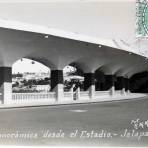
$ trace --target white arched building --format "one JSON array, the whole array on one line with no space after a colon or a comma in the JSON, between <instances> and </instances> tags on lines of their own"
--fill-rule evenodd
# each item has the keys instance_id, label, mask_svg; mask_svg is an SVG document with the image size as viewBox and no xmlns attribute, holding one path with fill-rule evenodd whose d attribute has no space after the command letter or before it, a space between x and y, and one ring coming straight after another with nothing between
<instances>
[{"instance_id":1,"label":"white arched building","mask_svg":"<svg viewBox=\"0 0 148 148\"><path fill-rule=\"evenodd\" d=\"M51 87L53 92L49 94L40 94L40 97L48 100L48 98L53 98L57 101L61 102L66 98L71 98L71 93L64 94L63 87L63 68L67 65L74 64L82 70L84 74L84 86L86 91L83 94L77 93L79 99L80 95L85 95L90 98L96 98L100 92L96 93L95 91L94 78L94 74L96 70L104 73L106 77L107 82L106 86L109 90L109 94L114 95L115 93L114 87L115 77L120 77L121 81L121 91L124 95L126 89L128 92L128 80L133 74L148 70L148 61L142 56L138 55L138 50L134 50L132 42L136 40L135 31L135 1L125 0L120 2L102 1L77 1L63 2L43 1L40 3L37 1L33 3L24 1L20 3L13 2L5 3L0 3L0 82L2 95L1 99L2 103L7 104L11 103L15 100L22 97L25 98L22 94L12 94L12 86L11 82L12 64L20 58L28 58L39 62L45 65L51 69ZM37 93L34 98L39 97ZM31 95L26 97L27 99L32 96Z\"/></svg>"}]
</instances>

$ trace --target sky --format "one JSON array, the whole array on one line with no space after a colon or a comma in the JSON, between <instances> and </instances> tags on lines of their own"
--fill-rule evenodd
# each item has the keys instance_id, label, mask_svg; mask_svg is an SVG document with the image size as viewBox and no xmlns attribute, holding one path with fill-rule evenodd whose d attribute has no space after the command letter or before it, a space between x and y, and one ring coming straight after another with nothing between
<instances>
[{"instance_id":1,"label":"sky","mask_svg":"<svg viewBox=\"0 0 148 148\"><path fill-rule=\"evenodd\" d=\"M32 60L23 58L21 61L21 59L15 62L12 66L12 73L16 73L14 74L18 73L31 72L36 73L43 72L47 73L50 72L50 68L49 68L38 62L34 61L34 64L32 64ZM66 67L64 68L64 72L67 72L73 69L71 66Z\"/></svg>"},{"instance_id":2,"label":"sky","mask_svg":"<svg viewBox=\"0 0 148 148\"><path fill-rule=\"evenodd\" d=\"M16 73L20 72L18 73L31 72L44 72L48 73L50 70L50 69L42 64L40 64L40 63L35 61L34 65L33 63L32 65L32 60L26 59L21 60L23 61L19 60L17 61L13 64L12 69L12 73Z\"/></svg>"}]
</instances>

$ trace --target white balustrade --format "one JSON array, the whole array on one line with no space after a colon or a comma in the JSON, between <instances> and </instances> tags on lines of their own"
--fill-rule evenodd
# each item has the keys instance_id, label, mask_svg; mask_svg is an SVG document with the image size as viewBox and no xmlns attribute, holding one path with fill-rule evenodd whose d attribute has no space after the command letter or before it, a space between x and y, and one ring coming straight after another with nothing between
<instances>
[{"instance_id":1,"label":"white balustrade","mask_svg":"<svg viewBox=\"0 0 148 148\"><path fill-rule=\"evenodd\" d=\"M17 103L27 103L44 102L56 102L56 92L50 92L48 93L13 93L12 96L12 102ZM71 91L67 92L64 92L64 97L62 99L63 103L65 101L69 102L80 100L89 100L91 99L90 92L91 91L80 91L80 89L76 89L78 90L75 92ZM94 99L98 99L103 101L103 100L105 101L110 100L110 91L95 91L95 94ZM117 97L121 95L121 90L117 91L116 90L114 96Z\"/></svg>"},{"instance_id":2,"label":"white balustrade","mask_svg":"<svg viewBox=\"0 0 148 148\"><path fill-rule=\"evenodd\" d=\"M121 90L116 90L115 93L116 97L117 96L123 95L122 94Z\"/></svg>"},{"instance_id":3,"label":"white balustrade","mask_svg":"<svg viewBox=\"0 0 148 148\"><path fill-rule=\"evenodd\" d=\"M110 91L96 91L95 93L95 97L96 97L109 96Z\"/></svg>"},{"instance_id":4,"label":"white balustrade","mask_svg":"<svg viewBox=\"0 0 148 148\"><path fill-rule=\"evenodd\" d=\"M12 101L15 102L24 102L22 103L27 102L40 102L44 101L42 102L47 101L53 101L53 103L56 99L55 92L52 92L48 93L13 93L12 96Z\"/></svg>"},{"instance_id":5,"label":"white balustrade","mask_svg":"<svg viewBox=\"0 0 148 148\"><path fill-rule=\"evenodd\" d=\"M80 98L78 99L82 100L86 100L90 99L90 95L89 91L80 91Z\"/></svg>"},{"instance_id":6,"label":"white balustrade","mask_svg":"<svg viewBox=\"0 0 148 148\"><path fill-rule=\"evenodd\" d=\"M3 97L1 92L0 95L0 104L2 104L3 100L3 98L1 97Z\"/></svg>"},{"instance_id":7,"label":"white balustrade","mask_svg":"<svg viewBox=\"0 0 148 148\"><path fill-rule=\"evenodd\" d=\"M71 92L64 92L64 101L72 101L73 99L73 92L69 91Z\"/></svg>"}]
</instances>

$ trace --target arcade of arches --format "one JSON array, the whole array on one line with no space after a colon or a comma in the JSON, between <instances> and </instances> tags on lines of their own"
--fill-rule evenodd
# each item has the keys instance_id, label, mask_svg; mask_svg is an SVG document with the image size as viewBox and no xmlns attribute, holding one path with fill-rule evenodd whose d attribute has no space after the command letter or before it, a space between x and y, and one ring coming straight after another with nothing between
<instances>
[{"instance_id":1,"label":"arcade of arches","mask_svg":"<svg viewBox=\"0 0 148 148\"><path fill-rule=\"evenodd\" d=\"M90 91L93 96L96 90L97 91L104 91L109 90L111 95L115 94L114 93L114 91L119 90L121 91L121 94L125 94L127 92L141 92L145 91L142 89L141 91L140 89L146 82L142 84L138 85L136 85L136 83L134 83L139 75L140 79L148 78L148 72L144 72L138 73L132 76L130 79L126 77L113 75L106 75L99 69L95 70L95 72L93 73L84 73L80 68L75 65L70 64L70 66L74 68L76 70L75 71L74 75L83 77L84 79L81 84L80 81L76 81L79 83L73 82L75 81L70 81L70 85L71 84L68 90L69 91L75 84L75 86L72 91L76 91L79 87L81 91ZM57 94L57 99L59 100L62 98L64 90L64 85L63 70L51 70L50 75L50 77L49 75L51 81L50 83L51 91L55 91ZM3 78L3 82L1 78L1 87L3 84L3 88L8 90L5 92L3 89L3 98L7 98L12 99L12 85L11 87L12 79L12 68L10 67L0 67L0 72L1 70L0 77ZM3 103L5 104L9 103L10 100L7 101L9 102L4 102L8 100L7 99L3 99ZM133 87L135 87L135 85L139 88L140 91L135 91L138 90Z\"/></svg>"},{"instance_id":2,"label":"arcade of arches","mask_svg":"<svg viewBox=\"0 0 148 148\"><path fill-rule=\"evenodd\" d=\"M47 100L51 98L56 98L56 101L63 101L63 98L69 98L69 96L72 96L71 93L64 93L63 78L63 70L66 65L74 66L78 69L78 73L83 75L84 79L82 93L80 93L79 86L76 90L77 94L83 95L91 98L96 98L99 94L106 93L113 96L115 94L115 90L119 90L118 92L123 95L129 92L129 87L134 86L130 90L134 92L144 91L142 89L145 84L141 84L147 78L145 73L142 73L148 70L148 62L146 58L137 54L127 51L103 45L100 45L88 42L81 41L50 35L46 39L44 34L3 28L0 28L0 68L0 80L1 102L4 104L8 104L12 102L12 100L21 99L23 95L23 99L25 99L27 94L13 94L12 91L12 67L13 63L19 59L24 58L30 59L34 61L40 62L51 69L51 89L53 93L48 94L44 94ZM31 97L36 98L36 94L32 97L32 94L28 94L27 99ZM137 76L138 72L143 74ZM139 85L135 87L134 84ZM132 81L129 83L129 79ZM41 94L40 97L44 97Z\"/></svg>"}]
</instances>

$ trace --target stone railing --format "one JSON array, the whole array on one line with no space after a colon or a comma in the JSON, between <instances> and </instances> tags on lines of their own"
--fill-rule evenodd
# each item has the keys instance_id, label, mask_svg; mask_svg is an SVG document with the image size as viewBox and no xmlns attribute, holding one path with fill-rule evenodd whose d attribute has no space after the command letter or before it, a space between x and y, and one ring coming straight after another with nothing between
<instances>
[{"instance_id":1,"label":"stone railing","mask_svg":"<svg viewBox=\"0 0 148 148\"><path fill-rule=\"evenodd\" d=\"M63 97L61 98L62 102L78 102L82 100L89 100L93 99L95 100L99 99L99 101L108 101L114 98L117 99L115 98L119 99L119 97L124 96L126 96L121 93L121 89L120 91L115 91L114 95L111 96L110 91L95 91L93 96L92 98L92 93L89 91L80 91L80 89L77 89L75 92L71 91L67 92L63 92ZM48 93L13 93L12 96L12 103L36 103L40 102L45 103L43 102L52 103L56 103L58 102L56 94L56 92L50 92Z\"/></svg>"},{"instance_id":2,"label":"stone railing","mask_svg":"<svg viewBox=\"0 0 148 148\"><path fill-rule=\"evenodd\" d=\"M115 95L119 95L120 97L121 93L121 90L116 90L115 93Z\"/></svg>"},{"instance_id":3,"label":"stone railing","mask_svg":"<svg viewBox=\"0 0 148 148\"><path fill-rule=\"evenodd\" d=\"M80 94L78 100L86 100L90 99L90 95L89 91L80 91Z\"/></svg>"},{"instance_id":4,"label":"stone railing","mask_svg":"<svg viewBox=\"0 0 148 148\"><path fill-rule=\"evenodd\" d=\"M13 93L12 96L12 101L15 102L38 102L42 101L40 102L44 101L42 102L46 101L50 101L54 102L56 101L56 97L55 92L52 92L48 93Z\"/></svg>"},{"instance_id":5,"label":"stone railing","mask_svg":"<svg viewBox=\"0 0 148 148\"><path fill-rule=\"evenodd\" d=\"M95 91L95 95L96 97L109 96L110 92L111 91Z\"/></svg>"},{"instance_id":6,"label":"stone railing","mask_svg":"<svg viewBox=\"0 0 148 148\"><path fill-rule=\"evenodd\" d=\"M73 92L69 91L71 92L64 92L64 100L62 101L72 101L73 99Z\"/></svg>"}]
</instances>

